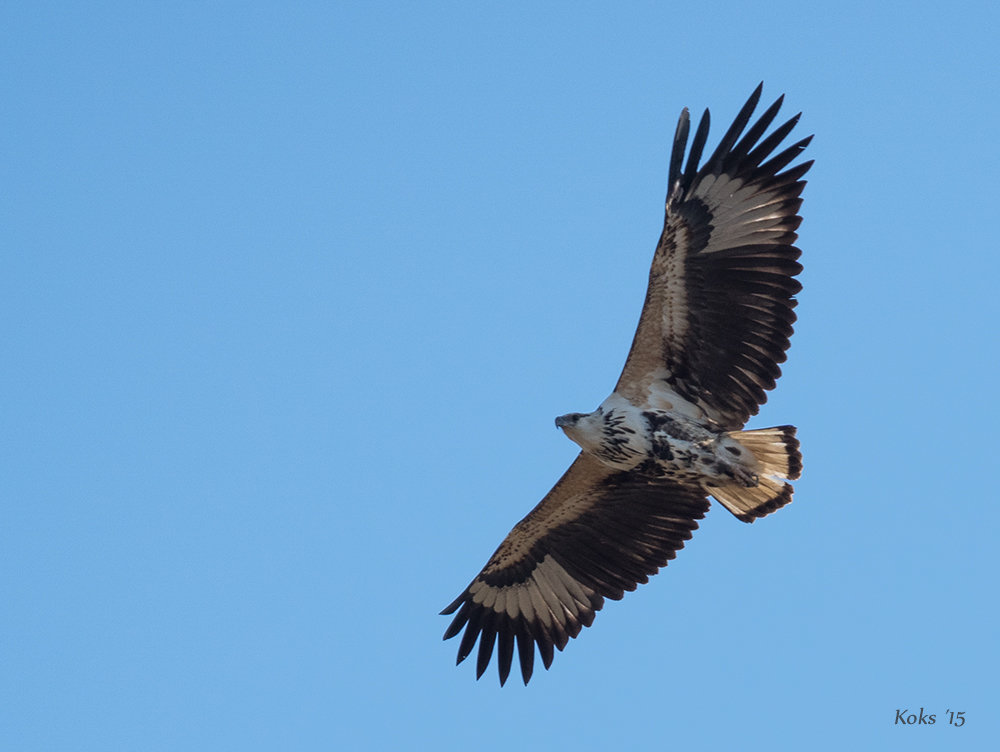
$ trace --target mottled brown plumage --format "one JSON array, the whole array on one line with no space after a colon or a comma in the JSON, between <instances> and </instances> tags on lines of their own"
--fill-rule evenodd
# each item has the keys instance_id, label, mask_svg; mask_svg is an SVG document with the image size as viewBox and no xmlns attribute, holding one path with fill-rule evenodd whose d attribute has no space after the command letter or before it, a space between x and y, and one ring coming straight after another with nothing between
<instances>
[{"instance_id":1,"label":"mottled brown plumage","mask_svg":"<svg viewBox=\"0 0 1000 752\"><path fill-rule=\"evenodd\" d=\"M556 422L584 450L546 497L511 531L478 576L442 614L456 614L444 639L463 633L458 652L459 663L471 654L478 639L477 678L485 671L496 646L501 685L507 680L516 647L525 684L532 675L536 645L546 669L559 649L592 623L605 598L618 599L666 565L691 536L713 496L741 520L751 522L789 503L802 463L793 426L742 431L776 383L792 331L800 251L794 246L807 162L781 171L808 145L809 137L771 156L799 119L797 115L762 139L782 104L780 98L743 134L762 92L759 86L707 161L698 167L708 133L709 114L705 111L683 167L689 129L687 109L680 116L671 158L665 224L652 262L646 300L624 370L611 396L594 413L562 415Z\"/></svg>"}]
</instances>

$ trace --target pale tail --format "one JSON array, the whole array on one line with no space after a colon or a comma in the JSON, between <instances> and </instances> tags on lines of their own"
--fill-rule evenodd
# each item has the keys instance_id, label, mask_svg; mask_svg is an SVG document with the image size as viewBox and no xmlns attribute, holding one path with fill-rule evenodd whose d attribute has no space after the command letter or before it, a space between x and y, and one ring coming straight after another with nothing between
<instances>
[{"instance_id":1,"label":"pale tail","mask_svg":"<svg viewBox=\"0 0 1000 752\"><path fill-rule=\"evenodd\" d=\"M713 496L742 521L750 522L774 512L792 501L793 488L782 479L795 480L801 476L802 464L799 442L795 437L796 429L792 426L780 426L771 428L731 432L725 435L738 442L753 454L759 466L757 470L759 483L756 487L727 486L710 489Z\"/></svg>"}]
</instances>

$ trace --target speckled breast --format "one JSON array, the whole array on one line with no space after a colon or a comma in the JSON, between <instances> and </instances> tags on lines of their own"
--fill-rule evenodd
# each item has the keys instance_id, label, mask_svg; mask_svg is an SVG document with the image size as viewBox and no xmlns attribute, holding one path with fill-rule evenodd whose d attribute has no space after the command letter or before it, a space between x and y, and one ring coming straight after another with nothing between
<instances>
[{"instance_id":1,"label":"speckled breast","mask_svg":"<svg viewBox=\"0 0 1000 752\"><path fill-rule=\"evenodd\" d=\"M641 422L633 416L611 411L605 415L601 447L597 457L608 464L654 477L706 481L708 485L737 481L742 485L747 474L736 455L726 450L731 441L691 420L660 410L641 411Z\"/></svg>"}]
</instances>

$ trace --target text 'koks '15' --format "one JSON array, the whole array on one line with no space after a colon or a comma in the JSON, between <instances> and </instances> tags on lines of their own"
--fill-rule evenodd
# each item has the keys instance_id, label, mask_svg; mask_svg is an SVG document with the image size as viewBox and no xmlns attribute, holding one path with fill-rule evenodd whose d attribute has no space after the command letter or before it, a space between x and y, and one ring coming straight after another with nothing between
<instances>
[{"instance_id":1,"label":"text 'koks '15'","mask_svg":"<svg viewBox=\"0 0 1000 752\"><path fill-rule=\"evenodd\" d=\"M923 706L918 713L910 713L909 709L896 709L896 716L894 724L910 725L921 724L932 725L936 723L936 714L925 714ZM945 715L949 716L948 724L959 727L965 724L964 711L951 711L950 709L945 711Z\"/></svg>"}]
</instances>

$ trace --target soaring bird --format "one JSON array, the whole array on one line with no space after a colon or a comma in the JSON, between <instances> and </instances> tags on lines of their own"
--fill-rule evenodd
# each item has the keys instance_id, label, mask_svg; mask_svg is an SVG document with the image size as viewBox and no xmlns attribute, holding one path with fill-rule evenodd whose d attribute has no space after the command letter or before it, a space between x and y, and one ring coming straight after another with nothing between
<instances>
[{"instance_id":1,"label":"soaring bird","mask_svg":"<svg viewBox=\"0 0 1000 752\"><path fill-rule=\"evenodd\" d=\"M509 534L465 591L441 613L455 616L443 637L449 639L464 631L458 650L458 664L470 656L478 639L477 678L482 676L497 646L500 684L504 684L511 670L515 641L524 684L531 680L536 648L547 670L555 653L592 624L606 597L618 601L674 558L708 510L710 495L743 522L752 522L788 504L803 465L794 426L742 430L775 385L792 336L801 252L795 245L805 176L813 161L788 166L812 140L803 139L773 154L797 123L801 112L763 137L782 105L782 96L744 133L763 91L759 85L707 161L699 166L709 129L709 111L704 111L684 165L690 126L688 109L681 112L670 159L664 228L652 260L645 303L624 369L611 395L594 412L565 414L554 421L583 450L550 492Z\"/></svg>"}]
</instances>

